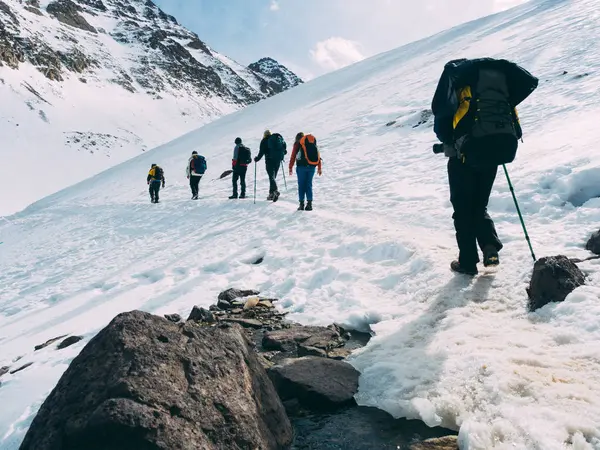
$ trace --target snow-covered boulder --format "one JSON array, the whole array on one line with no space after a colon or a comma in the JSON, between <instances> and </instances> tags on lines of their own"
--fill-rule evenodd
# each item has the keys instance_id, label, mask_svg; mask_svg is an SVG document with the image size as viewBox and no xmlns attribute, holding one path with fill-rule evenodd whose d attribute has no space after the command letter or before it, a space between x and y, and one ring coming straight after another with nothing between
<instances>
[{"instance_id":1,"label":"snow-covered boulder","mask_svg":"<svg viewBox=\"0 0 600 450\"><path fill-rule=\"evenodd\" d=\"M527 291L529 298L529 310L534 311L552 302L562 302L576 288L584 284L585 280L585 276L573 261L565 256L559 255L560 256L548 257L539 259L535 264L531 281Z\"/></svg>"},{"instance_id":2,"label":"snow-covered boulder","mask_svg":"<svg viewBox=\"0 0 600 450\"><path fill-rule=\"evenodd\" d=\"M600 255L600 230L592 234L586 245L586 249L597 255Z\"/></svg>"},{"instance_id":3,"label":"snow-covered boulder","mask_svg":"<svg viewBox=\"0 0 600 450\"><path fill-rule=\"evenodd\" d=\"M137 311L119 315L91 341L73 361L39 411L21 446L22 450L73 449L91 448L101 450L152 448L157 449L193 448L204 449L278 449L290 445L292 438L291 425L274 388L239 327L203 327L190 322L180 326L160 317Z\"/></svg>"}]
</instances>

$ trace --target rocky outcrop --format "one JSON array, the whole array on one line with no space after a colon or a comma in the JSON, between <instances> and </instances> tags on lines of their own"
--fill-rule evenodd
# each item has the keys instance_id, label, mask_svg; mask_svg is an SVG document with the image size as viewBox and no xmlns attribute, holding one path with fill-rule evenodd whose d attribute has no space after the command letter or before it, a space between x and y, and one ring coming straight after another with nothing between
<instances>
[{"instance_id":1,"label":"rocky outcrop","mask_svg":"<svg viewBox=\"0 0 600 450\"><path fill-rule=\"evenodd\" d=\"M528 307L530 311L534 311L552 302L561 302L576 288L585 283L585 276L573 261L565 256L560 255L558 256L542 258L537 261L534 266L532 278L527 292L529 299Z\"/></svg>"},{"instance_id":2,"label":"rocky outcrop","mask_svg":"<svg viewBox=\"0 0 600 450\"><path fill-rule=\"evenodd\" d=\"M83 340L83 336L69 336L57 345L57 349L60 350L66 348L75 344Z\"/></svg>"},{"instance_id":3,"label":"rocky outcrop","mask_svg":"<svg viewBox=\"0 0 600 450\"><path fill-rule=\"evenodd\" d=\"M234 301L234 300L246 297L259 295L260 292L253 290L228 289L228 290L221 292L218 297L218 300L222 300L230 302Z\"/></svg>"},{"instance_id":4,"label":"rocky outcrop","mask_svg":"<svg viewBox=\"0 0 600 450\"><path fill-rule=\"evenodd\" d=\"M457 436L452 435L439 438L428 439L424 441L411 445L410 450L459 450Z\"/></svg>"},{"instance_id":5,"label":"rocky outcrop","mask_svg":"<svg viewBox=\"0 0 600 450\"><path fill-rule=\"evenodd\" d=\"M97 30L91 25L87 21L84 17L79 14L82 10L82 8L71 0L57 0L52 2L46 7L46 11L62 23L77 28L97 34Z\"/></svg>"},{"instance_id":6,"label":"rocky outcrop","mask_svg":"<svg viewBox=\"0 0 600 450\"><path fill-rule=\"evenodd\" d=\"M261 75L264 81L261 86L262 92L270 92L279 93L285 90L299 85L303 83L303 80L284 66L271 58L263 58L258 61L249 65L248 68L254 72Z\"/></svg>"},{"instance_id":7,"label":"rocky outcrop","mask_svg":"<svg viewBox=\"0 0 600 450\"><path fill-rule=\"evenodd\" d=\"M355 404L354 396L358 389L359 372L346 362L317 357L305 357L294 359L287 359L268 370L269 375L279 394L283 400L296 399L305 407L311 410L333 409Z\"/></svg>"},{"instance_id":8,"label":"rocky outcrop","mask_svg":"<svg viewBox=\"0 0 600 450\"><path fill-rule=\"evenodd\" d=\"M592 234L592 235L587 242L585 248L591 252L597 255L600 255L600 231L596 231L596 232Z\"/></svg>"},{"instance_id":9,"label":"rocky outcrop","mask_svg":"<svg viewBox=\"0 0 600 450\"><path fill-rule=\"evenodd\" d=\"M262 342L263 347L268 350L272 350L290 352L297 352L299 356L311 355L320 356L327 356L327 353L345 345L346 340L341 334L338 328L333 325L329 327L305 326L292 326L285 329L265 333Z\"/></svg>"},{"instance_id":10,"label":"rocky outcrop","mask_svg":"<svg viewBox=\"0 0 600 450\"><path fill-rule=\"evenodd\" d=\"M89 343L73 361L39 411L21 446L22 450L71 449L121 450L130 449L284 449L292 440L291 426L275 390L239 327L233 325L201 326L192 321L179 325L146 313L136 311L119 315Z\"/></svg>"}]
</instances>

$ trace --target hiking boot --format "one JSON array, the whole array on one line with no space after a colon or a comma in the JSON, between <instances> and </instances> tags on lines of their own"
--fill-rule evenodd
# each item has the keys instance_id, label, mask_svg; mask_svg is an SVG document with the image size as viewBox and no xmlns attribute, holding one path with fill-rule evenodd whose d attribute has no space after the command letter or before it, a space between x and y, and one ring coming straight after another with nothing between
<instances>
[{"instance_id":1,"label":"hiking boot","mask_svg":"<svg viewBox=\"0 0 600 450\"><path fill-rule=\"evenodd\" d=\"M303 211L305 210L305 206L304 202L299 202L299 206L297 210L299 211Z\"/></svg>"},{"instance_id":2,"label":"hiking boot","mask_svg":"<svg viewBox=\"0 0 600 450\"><path fill-rule=\"evenodd\" d=\"M235 194L233 195L227 198L232 199L236 199L238 198L237 194Z\"/></svg>"},{"instance_id":3,"label":"hiking boot","mask_svg":"<svg viewBox=\"0 0 600 450\"><path fill-rule=\"evenodd\" d=\"M312 201L308 201L306 207L305 206L305 211L312 211L313 209L312 205Z\"/></svg>"},{"instance_id":4,"label":"hiking boot","mask_svg":"<svg viewBox=\"0 0 600 450\"><path fill-rule=\"evenodd\" d=\"M279 191L275 191L273 195L273 199L272 200L273 202L277 202L278 199L280 195L280 192Z\"/></svg>"},{"instance_id":5,"label":"hiking boot","mask_svg":"<svg viewBox=\"0 0 600 450\"><path fill-rule=\"evenodd\" d=\"M245 199L246 197L246 196L243 192L239 197L239 199Z\"/></svg>"},{"instance_id":6,"label":"hiking boot","mask_svg":"<svg viewBox=\"0 0 600 450\"><path fill-rule=\"evenodd\" d=\"M198 194L194 194L191 199L194 200L198 200Z\"/></svg>"},{"instance_id":7,"label":"hiking boot","mask_svg":"<svg viewBox=\"0 0 600 450\"><path fill-rule=\"evenodd\" d=\"M499 265L499 256L497 250L492 246L486 246L483 250L484 259L483 263L485 268L486 267L494 267Z\"/></svg>"},{"instance_id":8,"label":"hiking boot","mask_svg":"<svg viewBox=\"0 0 600 450\"><path fill-rule=\"evenodd\" d=\"M270 193L268 197L267 196L267 201L272 201L274 196L274 193Z\"/></svg>"},{"instance_id":9,"label":"hiking boot","mask_svg":"<svg viewBox=\"0 0 600 450\"><path fill-rule=\"evenodd\" d=\"M454 262L453 260L450 266L452 271L459 273L467 275L474 276L478 274L478 271L476 266L475 265L471 267L465 267L461 266L459 262L455 260Z\"/></svg>"}]
</instances>

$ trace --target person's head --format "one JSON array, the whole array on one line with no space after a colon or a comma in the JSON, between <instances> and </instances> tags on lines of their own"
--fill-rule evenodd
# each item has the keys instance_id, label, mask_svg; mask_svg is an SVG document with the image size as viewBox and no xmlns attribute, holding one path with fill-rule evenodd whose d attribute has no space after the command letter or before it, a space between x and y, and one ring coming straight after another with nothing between
<instances>
[{"instance_id":1,"label":"person's head","mask_svg":"<svg viewBox=\"0 0 600 450\"><path fill-rule=\"evenodd\" d=\"M241 145L242 143L242 139L239 137L238 136L235 140L235 144L237 145Z\"/></svg>"},{"instance_id":2,"label":"person's head","mask_svg":"<svg viewBox=\"0 0 600 450\"><path fill-rule=\"evenodd\" d=\"M155 168L157 165L158 164L153 164L152 163L151 168Z\"/></svg>"},{"instance_id":3,"label":"person's head","mask_svg":"<svg viewBox=\"0 0 600 450\"><path fill-rule=\"evenodd\" d=\"M303 132L299 132L296 136L295 141L298 142L302 139L303 136L304 138L304 134Z\"/></svg>"},{"instance_id":4,"label":"person's head","mask_svg":"<svg viewBox=\"0 0 600 450\"><path fill-rule=\"evenodd\" d=\"M193 151L192 154L192 156L194 156L198 155L198 152L197 151Z\"/></svg>"},{"instance_id":5,"label":"person's head","mask_svg":"<svg viewBox=\"0 0 600 450\"><path fill-rule=\"evenodd\" d=\"M271 135L271 134L270 130L265 130L263 137L266 138L270 137Z\"/></svg>"}]
</instances>

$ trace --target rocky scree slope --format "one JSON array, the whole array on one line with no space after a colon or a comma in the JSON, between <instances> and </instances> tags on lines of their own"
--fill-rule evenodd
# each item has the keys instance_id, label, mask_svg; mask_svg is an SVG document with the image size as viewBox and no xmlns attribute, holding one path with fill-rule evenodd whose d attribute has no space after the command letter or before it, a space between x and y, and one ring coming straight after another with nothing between
<instances>
[{"instance_id":1,"label":"rocky scree slope","mask_svg":"<svg viewBox=\"0 0 600 450\"><path fill-rule=\"evenodd\" d=\"M22 174L32 162L23 156L39 146L69 162L81 157L73 153L84 153L86 171L69 170L82 175L74 178L57 174L64 182L49 187L49 192L37 192L34 198L25 198L27 203L134 156L145 149L159 145L221 116L300 84L302 80L274 60L266 58L248 68L218 53L149 0L0 0L0 131L13 145L0 153L3 160L11 161L7 172ZM102 156L89 164L90 155ZM65 165L60 158L54 165Z\"/></svg>"}]
</instances>

